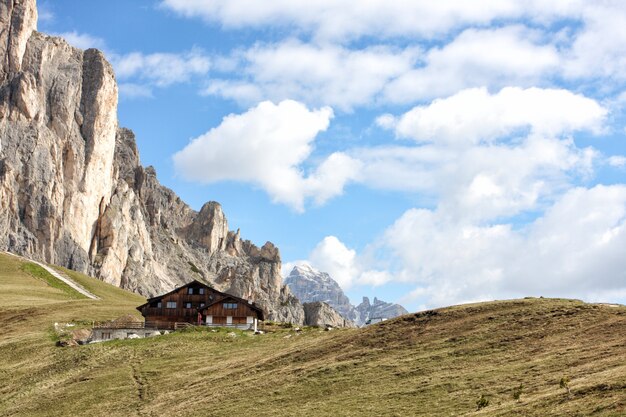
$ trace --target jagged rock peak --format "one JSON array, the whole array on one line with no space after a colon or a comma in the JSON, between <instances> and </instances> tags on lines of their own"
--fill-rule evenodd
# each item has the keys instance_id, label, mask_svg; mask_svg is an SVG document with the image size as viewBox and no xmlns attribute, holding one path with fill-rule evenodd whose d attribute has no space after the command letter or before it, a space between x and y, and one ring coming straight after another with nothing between
<instances>
[{"instance_id":1,"label":"jagged rock peak","mask_svg":"<svg viewBox=\"0 0 626 417\"><path fill-rule=\"evenodd\" d=\"M320 271L307 264L301 264L294 267L289 276L285 278L285 283L301 301L305 303L318 301L327 303L345 318L350 321L354 321L359 317L353 306L336 281L331 278L329 274Z\"/></svg>"},{"instance_id":2,"label":"jagged rock peak","mask_svg":"<svg viewBox=\"0 0 626 417\"><path fill-rule=\"evenodd\" d=\"M204 204L192 223L189 228L186 238L199 244L208 250L211 254L221 250L225 250L227 241L228 231L228 224L220 203L211 201Z\"/></svg>"},{"instance_id":3,"label":"jagged rock peak","mask_svg":"<svg viewBox=\"0 0 626 417\"><path fill-rule=\"evenodd\" d=\"M37 9L35 0L3 0L0 4L0 47L0 57L2 60L2 69L0 69L0 79L5 80L9 74L13 74L20 71L28 40L33 32L37 30Z\"/></svg>"},{"instance_id":4,"label":"jagged rock peak","mask_svg":"<svg viewBox=\"0 0 626 417\"><path fill-rule=\"evenodd\" d=\"M368 297L363 297L362 303L355 307L358 313L358 323L366 323L367 320L375 318L380 319L389 319L409 313L405 308L398 304L385 302L375 297L372 305Z\"/></svg>"},{"instance_id":5,"label":"jagged rock peak","mask_svg":"<svg viewBox=\"0 0 626 417\"><path fill-rule=\"evenodd\" d=\"M304 303L323 302L328 304L346 319L362 326L370 318L392 318L408 313L403 307L397 304L389 303L375 298L372 305L368 297L363 297L363 302L356 307L351 303L338 284L329 274L320 271L307 264L299 264L293 268L289 276L285 277L285 284L289 286L293 293Z\"/></svg>"}]
</instances>

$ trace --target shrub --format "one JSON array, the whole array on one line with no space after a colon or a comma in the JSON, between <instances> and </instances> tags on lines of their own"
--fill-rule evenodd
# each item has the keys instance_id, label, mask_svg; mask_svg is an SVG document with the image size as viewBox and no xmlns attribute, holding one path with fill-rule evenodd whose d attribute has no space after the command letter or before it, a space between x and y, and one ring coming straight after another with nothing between
<instances>
[{"instance_id":1,"label":"shrub","mask_svg":"<svg viewBox=\"0 0 626 417\"><path fill-rule=\"evenodd\" d=\"M197 266L194 263L190 261L188 261L188 263L192 272L196 273L201 274L201 272Z\"/></svg>"},{"instance_id":2,"label":"shrub","mask_svg":"<svg viewBox=\"0 0 626 417\"><path fill-rule=\"evenodd\" d=\"M513 397L515 400L519 400L521 396L523 389L523 385L521 382L520 385L513 390Z\"/></svg>"},{"instance_id":3,"label":"shrub","mask_svg":"<svg viewBox=\"0 0 626 417\"><path fill-rule=\"evenodd\" d=\"M560 379L559 386L567 391L568 397L571 393L570 386L569 387L570 382L570 378L567 376L565 376Z\"/></svg>"},{"instance_id":4,"label":"shrub","mask_svg":"<svg viewBox=\"0 0 626 417\"><path fill-rule=\"evenodd\" d=\"M483 394L481 394L481 397L476 401L477 409L479 410L488 406L489 404L489 399Z\"/></svg>"}]
</instances>

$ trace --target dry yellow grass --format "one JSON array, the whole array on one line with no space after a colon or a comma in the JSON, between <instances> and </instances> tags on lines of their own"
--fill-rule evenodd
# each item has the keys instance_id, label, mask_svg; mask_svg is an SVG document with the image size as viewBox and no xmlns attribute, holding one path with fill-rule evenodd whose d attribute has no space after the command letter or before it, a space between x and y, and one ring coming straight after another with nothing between
<instances>
[{"instance_id":1,"label":"dry yellow grass","mask_svg":"<svg viewBox=\"0 0 626 417\"><path fill-rule=\"evenodd\" d=\"M142 340L116 341L72 348L55 348L48 331L55 321L106 319L132 312L142 298L75 273L73 277L104 300L71 300L25 275L16 262L0 255L0 382L0 416L88 415L93 416L225 416L243 412L256 416L361 416L365 415L430 416L626 416L626 308L586 304L575 300L527 299L458 306L427 313L412 314L363 329L322 332L311 328L299 334L285 328L259 337L240 332L232 338L226 332L191 331ZM561 378L568 376L571 395L558 385ZM477 400L484 394L490 404L477 411ZM512 394L522 384L519 401Z\"/></svg>"}]
</instances>

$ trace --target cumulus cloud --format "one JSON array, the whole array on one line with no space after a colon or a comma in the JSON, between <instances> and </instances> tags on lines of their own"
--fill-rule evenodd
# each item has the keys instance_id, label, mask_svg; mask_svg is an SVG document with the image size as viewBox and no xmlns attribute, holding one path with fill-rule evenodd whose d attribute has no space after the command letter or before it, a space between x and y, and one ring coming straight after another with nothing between
<instances>
[{"instance_id":1,"label":"cumulus cloud","mask_svg":"<svg viewBox=\"0 0 626 417\"><path fill-rule=\"evenodd\" d=\"M580 32L575 35L569 48L564 51L564 75L570 78L593 77L605 77L622 81L626 80L626 9L623 2L616 1L588 2L583 9L582 13L584 24ZM601 88L612 88L609 84Z\"/></svg>"},{"instance_id":2,"label":"cumulus cloud","mask_svg":"<svg viewBox=\"0 0 626 417\"><path fill-rule=\"evenodd\" d=\"M351 110L353 106L370 104L390 80L410 70L419 53L419 49L409 48L398 50L389 47L375 46L354 50L334 45L320 45L306 44L296 40L288 40L277 44L257 45L247 50L236 53L231 59L237 60L241 75L232 79L214 79L205 90L205 94L215 94L247 104L263 99L278 101L285 99L296 99L314 105L330 105L345 110Z\"/></svg>"},{"instance_id":3,"label":"cumulus cloud","mask_svg":"<svg viewBox=\"0 0 626 417\"><path fill-rule=\"evenodd\" d=\"M191 51L180 53L158 53L146 54L139 52L134 52L122 55L111 53L109 57L115 69L117 77L123 80L137 80L149 83L159 87L165 87L177 83L187 82L194 76L207 75L211 66L211 60L204 52L198 49L192 49Z\"/></svg>"},{"instance_id":4,"label":"cumulus cloud","mask_svg":"<svg viewBox=\"0 0 626 417\"><path fill-rule=\"evenodd\" d=\"M312 198L319 204L341 192L344 185L358 168L358 162L340 153L332 154L308 175L304 174L301 165L311 154L316 135L328 128L333 112L329 106L312 111L297 101L288 100L275 104L266 100L243 114L226 116L220 125L194 140L173 157L177 171L187 179L208 183L225 180L243 181L252 183L264 189L274 201L286 204L299 211L303 210L305 199Z\"/></svg>"},{"instance_id":5,"label":"cumulus cloud","mask_svg":"<svg viewBox=\"0 0 626 417\"><path fill-rule=\"evenodd\" d=\"M398 137L410 138L420 142L465 143L473 144L490 141L507 136L519 129L529 129L531 133L539 135L556 136L579 130L588 130L599 133L608 111L594 100L562 89L551 89L507 87L495 94L490 94L486 88L467 89L445 99L438 99L427 105L415 107L395 120L391 115L385 115L378 119L378 124L383 127L393 127Z\"/></svg>"},{"instance_id":6,"label":"cumulus cloud","mask_svg":"<svg viewBox=\"0 0 626 417\"><path fill-rule=\"evenodd\" d=\"M575 0L546 1L482 0L478 3L417 1L389 3L381 0L362 1L357 9L348 1L324 1L307 3L272 0L259 5L245 0L214 1L198 0L162 0L162 6L189 17L200 17L228 28L256 27L285 25L287 39L271 44L260 44L240 50L232 56L214 58L224 63L222 77L213 77L203 89L204 94L217 95L249 105L265 100L295 99L316 106L328 105L347 111L374 103L406 104L451 95L463 89L483 86L492 90L511 85L523 87L556 85L561 80L584 82L589 89L613 92L621 87L626 76L626 6L616 1L587 2ZM396 37L409 39L408 47L397 47L404 44L388 40ZM368 46L352 41L366 36ZM597 79L610 79L619 83L597 83Z\"/></svg>"},{"instance_id":7,"label":"cumulus cloud","mask_svg":"<svg viewBox=\"0 0 626 417\"><path fill-rule=\"evenodd\" d=\"M350 288L360 272L356 264L356 251L348 248L335 236L327 236L314 248L309 257L309 261L318 269L328 273L344 289Z\"/></svg>"},{"instance_id":8,"label":"cumulus cloud","mask_svg":"<svg viewBox=\"0 0 626 417\"><path fill-rule=\"evenodd\" d=\"M426 302L430 306L444 305L448 303L533 295L581 297L602 288L605 297L612 291L624 291L626 284L626 258L622 255L626 240L626 187L617 185L572 189L559 198L541 217L522 229L516 229L513 224L501 224L477 225L470 222L451 222L437 210L410 209L388 229L383 243L401 260L404 269L394 279L418 284L412 296Z\"/></svg>"},{"instance_id":9,"label":"cumulus cloud","mask_svg":"<svg viewBox=\"0 0 626 417\"><path fill-rule=\"evenodd\" d=\"M440 200L441 206L483 218L494 216L510 216L546 203L551 196L567 187L573 178L583 177L591 172L597 153L591 149L579 149L566 134L581 129L600 131L607 111L593 100L562 90L507 88L493 95L482 89L465 90L452 97L417 107L398 117L386 115L378 121L398 134L428 144L419 146L357 148L331 153L314 167L308 166L316 135L328 128L332 115L331 109L308 110L303 104L289 100L276 104L264 102L242 114L227 116L220 126L195 139L174 157L177 171L188 179L203 182L230 180L248 182L263 188L274 200L302 211L308 199L319 205L342 193L347 183L360 183L372 188L425 194ZM525 129L524 134L512 141L496 141L519 129Z\"/></svg>"},{"instance_id":10,"label":"cumulus cloud","mask_svg":"<svg viewBox=\"0 0 626 417\"><path fill-rule=\"evenodd\" d=\"M461 0L441 2L418 0L407 2L391 2L383 0L367 0L359 2L359 7L354 7L354 3L348 0L323 0L312 2L295 2L287 0L271 0L260 3L246 0L162 0L162 6L187 17L199 17L209 22L216 22L231 28L273 26L281 25L312 33L316 38L339 40L353 39L363 36L374 36L387 37L410 36L432 37L442 35L459 27L470 25L484 25L496 20L501 20L532 17L548 22L558 16L572 15L581 9L581 2L566 0L549 2L534 0L521 3L514 0L484 0L469 2Z\"/></svg>"},{"instance_id":11,"label":"cumulus cloud","mask_svg":"<svg viewBox=\"0 0 626 417\"><path fill-rule=\"evenodd\" d=\"M132 83L119 83L119 92L122 97L129 98L152 98L153 94L152 90L149 86L145 85L138 84Z\"/></svg>"},{"instance_id":12,"label":"cumulus cloud","mask_svg":"<svg viewBox=\"0 0 626 417\"><path fill-rule=\"evenodd\" d=\"M351 153L352 157L362 162L359 181L373 188L412 192L432 201L437 201L446 214L454 218L464 217L482 220L500 216L512 216L524 211L536 209L548 203L551 198L571 185L573 180L588 175L597 156L593 149L578 149L570 139L559 139L530 136L517 143L494 145L487 144L458 149L433 145L414 147L384 147L355 150Z\"/></svg>"},{"instance_id":13,"label":"cumulus cloud","mask_svg":"<svg viewBox=\"0 0 626 417\"><path fill-rule=\"evenodd\" d=\"M329 274L339 285L344 291L358 285L366 285L379 286L391 281L393 277L388 271L372 268L371 263L366 256L358 255L356 250L348 248L344 243L335 236L327 236L318 243L309 255L308 259L290 262L286 262L283 266L282 272L283 276L287 276L296 265L311 265L316 269Z\"/></svg>"},{"instance_id":14,"label":"cumulus cloud","mask_svg":"<svg viewBox=\"0 0 626 417\"><path fill-rule=\"evenodd\" d=\"M626 158L625 156L617 155L613 155L615 156L610 156L607 160L608 164L611 166L619 168L626 167Z\"/></svg>"},{"instance_id":15,"label":"cumulus cloud","mask_svg":"<svg viewBox=\"0 0 626 417\"><path fill-rule=\"evenodd\" d=\"M72 31L68 32L58 33L54 35L63 38L71 45L77 48L84 49L94 48L101 49L105 49L105 44L104 40L98 37L85 33L80 33L76 31Z\"/></svg>"},{"instance_id":16,"label":"cumulus cloud","mask_svg":"<svg viewBox=\"0 0 626 417\"><path fill-rule=\"evenodd\" d=\"M417 67L405 72L385 86L384 95L386 100L396 103L409 103L418 100L450 95L464 88L487 86L493 89L509 85L533 85L538 82L546 75L556 72L561 62L560 56L555 46L550 44L539 31L517 25L494 29L467 29L451 41L439 47L434 47L427 51Z\"/></svg>"},{"instance_id":17,"label":"cumulus cloud","mask_svg":"<svg viewBox=\"0 0 626 417\"><path fill-rule=\"evenodd\" d=\"M275 101L291 98L313 105L330 105L345 111L351 111L356 107L377 104L407 104L455 94L464 89L485 87L493 91L512 85L524 87L553 85L554 77L591 81L598 77L622 77L626 72L622 42L596 48L578 46L591 29L580 32L566 31L561 35L517 24L496 28L467 28L451 40L428 48L413 46L401 48L380 44L357 48L328 43L305 43L294 38L271 44L260 44L238 51L231 56L216 58L229 64L222 77L214 76L203 91L206 95L217 95L248 105L267 99Z\"/></svg>"}]
</instances>

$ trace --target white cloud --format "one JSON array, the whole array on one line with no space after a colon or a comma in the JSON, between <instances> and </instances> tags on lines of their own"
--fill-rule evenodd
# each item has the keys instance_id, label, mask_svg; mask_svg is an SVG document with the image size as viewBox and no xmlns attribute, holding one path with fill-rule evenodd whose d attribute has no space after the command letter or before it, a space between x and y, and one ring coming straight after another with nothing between
<instances>
[{"instance_id":1,"label":"white cloud","mask_svg":"<svg viewBox=\"0 0 626 417\"><path fill-rule=\"evenodd\" d=\"M334 236L327 236L314 248L309 257L309 261L315 268L328 273L339 284L342 289L350 288L357 277L359 270L356 264L356 251L348 248L338 239Z\"/></svg>"},{"instance_id":2,"label":"white cloud","mask_svg":"<svg viewBox=\"0 0 626 417\"><path fill-rule=\"evenodd\" d=\"M590 77L604 77L622 80L626 80L626 8L623 2L609 0L597 2L588 2L585 6L582 13L584 23L582 29L576 35L570 48L564 51L565 58L564 71L565 75L571 78ZM612 88L603 84L602 88Z\"/></svg>"},{"instance_id":3,"label":"white cloud","mask_svg":"<svg viewBox=\"0 0 626 417\"><path fill-rule=\"evenodd\" d=\"M231 58L239 61L239 75L232 79L214 79L204 93L215 94L247 104L263 99L278 101L285 99L296 99L312 105L329 105L349 111L353 106L370 104L390 80L410 70L420 51L414 48L399 50L387 47L370 47L358 50L353 50L334 45L319 45L307 44L294 40L288 40L277 44L259 45L236 54Z\"/></svg>"},{"instance_id":4,"label":"white cloud","mask_svg":"<svg viewBox=\"0 0 626 417\"><path fill-rule=\"evenodd\" d=\"M381 0L362 1L357 9L348 1L293 2L284 0L266 1L262 5L246 0L215 1L195 0L163 0L162 5L186 16L197 16L234 28L285 24L287 39L268 45L257 45L227 57L217 57L225 76L212 79L203 92L232 99L248 106L262 100L295 99L314 106L329 105L345 110L374 103L410 103L450 95L469 87L487 87L492 90L511 85L523 87L556 85L562 78L590 83L594 90L614 92L626 79L626 9L623 3L609 0L590 3L578 0L545 1L483 0L478 3L414 1L389 3ZM388 36L410 37L410 46L403 49L385 44ZM369 47L357 47L345 41L368 35ZM314 33L314 39L307 44L295 38L307 39L303 34ZM620 83L598 83L596 79L605 77ZM438 36L436 43L430 42L430 36ZM562 28L555 32L555 23Z\"/></svg>"},{"instance_id":5,"label":"white cloud","mask_svg":"<svg viewBox=\"0 0 626 417\"><path fill-rule=\"evenodd\" d=\"M149 86L131 83L119 83L119 92L121 96L128 98L152 98L153 96L152 90Z\"/></svg>"},{"instance_id":6,"label":"white cloud","mask_svg":"<svg viewBox=\"0 0 626 417\"><path fill-rule=\"evenodd\" d=\"M47 1L39 1L37 5L38 19L37 19L39 23L50 23L55 21L56 17L50 5Z\"/></svg>"},{"instance_id":7,"label":"white cloud","mask_svg":"<svg viewBox=\"0 0 626 417\"><path fill-rule=\"evenodd\" d=\"M608 164L611 166L620 168L625 167L626 167L626 156L616 155L614 156L610 156L607 160Z\"/></svg>"},{"instance_id":8,"label":"white cloud","mask_svg":"<svg viewBox=\"0 0 626 417\"><path fill-rule=\"evenodd\" d=\"M358 149L348 152L353 158L362 162L359 181L371 187L414 192L429 196L439 204L440 210L457 219L461 217L484 220L502 216L513 216L527 210L535 210L549 203L551 198L569 187L574 179L587 177L593 170L593 164L598 154L591 148L579 149L568 135L577 130L601 132L607 111L594 100L563 90L509 87L491 95L485 88L464 90L449 98L436 100L429 104L416 107L399 117L385 115L376 120L380 126L394 129L398 136L413 139L426 145L411 147L401 146Z\"/></svg>"},{"instance_id":9,"label":"white cloud","mask_svg":"<svg viewBox=\"0 0 626 417\"><path fill-rule=\"evenodd\" d=\"M91 48L95 48L103 50L106 46L104 40L98 37L85 33L80 33L76 31L69 31L71 32L58 33L53 35L64 38L69 44L77 48L85 50Z\"/></svg>"},{"instance_id":10,"label":"white cloud","mask_svg":"<svg viewBox=\"0 0 626 417\"><path fill-rule=\"evenodd\" d=\"M418 67L406 72L385 87L384 97L391 102L403 103L449 95L465 88L487 86L491 88L501 88L507 85L534 85L542 80L545 75L556 72L560 64L560 57L556 48L545 40L539 31L528 29L522 26L509 26L495 29L467 29L450 42L440 47L434 47L427 52Z\"/></svg>"},{"instance_id":11,"label":"white cloud","mask_svg":"<svg viewBox=\"0 0 626 417\"><path fill-rule=\"evenodd\" d=\"M407 2L391 2L383 0L361 0L357 8L351 0L320 0L313 2L282 0L269 0L261 2L246 0L163 0L161 5L187 17L199 17L231 28L273 26L281 25L312 33L318 38L341 40L369 36L391 37L402 36L419 36L428 37L442 35L456 28L471 25L483 26L495 20L500 20L533 17L547 22L558 16L572 15L580 9L580 1L564 0L548 2L536 0L523 2L512 0L482 0L470 2L459 0L440 2L425 0L415 0Z\"/></svg>"},{"instance_id":12,"label":"white cloud","mask_svg":"<svg viewBox=\"0 0 626 417\"><path fill-rule=\"evenodd\" d=\"M370 264L364 256L358 256L355 250L349 248L335 236L327 236L321 240L311 252L307 260L303 260L285 263L282 271L284 276L289 274L293 266L306 264L312 266L316 269L327 273L336 281L343 290L347 290L356 285L370 285L377 286L382 285L392 280L391 274L387 271L380 270L369 267Z\"/></svg>"},{"instance_id":13,"label":"white cloud","mask_svg":"<svg viewBox=\"0 0 626 417\"><path fill-rule=\"evenodd\" d=\"M174 155L174 161L177 171L187 179L208 183L225 180L244 181L260 186L277 202L287 204L299 211L303 210L306 198L310 198L320 204L342 191L344 185L358 168L358 162L341 153L332 154L306 177L301 166L311 153L316 135L327 129L333 114L332 109L327 107L316 110L309 110L303 104L289 100L276 104L266 101L242 114L226 116L220 125L194 140L181 151Z\"/></svg>"},{"instance_id":14,"label":"white cloud","mask_svg":"<svg viewBox=\"0 0 626 417\"><path fill-rule=\"evenodd\" d=\"M180 53L159 53L145 54L137 52L121 55L112 53L108 55L115 69L117 77L123 80L136 80L148 83L160 87L166 87L175 83L187 82L194 76L206 75L210 71L211 59L199 49L192 49L191 51Z\"/></svg>"},{"instance_id":15,"label":"white cloud","mask_svg":"<svg viewBox=\"0 0 626 417\"><path fill-rule=\"evenodd\" d=\"M495 145L489 144L459 148L435 145L412 147L385 147L354 150L349 155L362 163L358 181L372 188L410 192L440 203L442 211L452 218L490 219L494 216L513 216L523 211L537 209L554 195L567 188L574 178L587 175L592 169L596 153L590 149L578 149L569 138L562 140L531 136L517 143Z\"/></svg>"},{"instance_id":16,"label":"white cloud","mask_svg":"<svg viewBox=\"0 0 626 417\"><path fill-rule=\"evenodd\" d=\"M178 173L189 179L204 182L231 180L248 182L263 188L273 200L302 211L307 200L320 204L342 193L347 182L360 183L372 188L418 193L436 200L452 216L466 215L476 219L488 219L492 216L512 216L548 203L554 194L566 189L573 179L586 176L591 172L597 153L591 149L578 149L571 139L557 137L576 129L599 130L606 111L594 101L562 90L548 90L507 88L492 96L483 89L464 91L455 96L413 109L397 119L387 115L385 123L396 128L400 134L421 140L431 140L433 144L418 146L358 148L331 154L305 173L316 135L327 129L333 113L327 107L313 112L295 101L285 101L277 105L265 102L243 114L227 116L222 124L196 139L174 157ZM517 128L530 128L528 136L493 144L495 139L509 134Z\"/></svg>"},{"instance_id":17,"label":"white cloud","mask_svg":"<svg viewBox=\"0 0 626 417\"><path fill-rule=\"evenodd\" d=\"M517 230L510 224L477 225L470 222L451 222L438 211L412 209L406 212L387 232L383 245L392 250L403 266L402 272L393 279L419 284L413 295L419 297L431 306L474 300L482 300L531 295L584 297L588 293L603 290L608 297L613 290L623 291L626 287L626 258L622 255L626 242L626 186L597 186L591 189L575 188L566 193L541 217L522 230Z\"/></svg>"},{"instance_id":18,"label":"white cloud","mask_svg":"<svg viewBox=\"0 0 626 417\"><path fill-rule=\"evenodd\" d=\"M556 136L583 129L599 133L608 111L594 100L564 90L508 87L495 94L490 94L486 88L467 89L445 99L438 99L427 105L415 107L393 122L389 114L378 120L378 124L385 127L393 126L398 136L424 142L471 144L490 141L507 136L519 129L529 129L533 134Z\"/></svg>"},{"instance_id":19,"label":"white cloud","mask_svg":"<svg viewBox=\"0 0 626 417\"><path fill-rule=\"evenodd\" d=\"M259 44L226 57L214 58L222 63L216 70L225 74L222 78L214 76L204 90L206 95L217 95L248 105L267 99L275 101L295 99L314 106L329 105L350 112L356 107L377 104L411 103L454 94L464 89L485 87L492 91L513 85L523 87L554 85L554 77L577 77L612 76L619 72L616 68L609 73L599 68L585 73L574 70L579 53L574 51L578 35L584 37L586 32L567 33L565 42L557 40L561 36L520 25L494 28L466 29L449 42L426 49L414 46L402 48L387 46L383 44L358 48L351 48L330 43L306 43L292 39L272 44ZM621 48L607 47L606 57L598 61L609 60L614 68L622 58ZM584 68L595 68L595 63L591 65L581 61ZM622 72L626 75L626 63ZM585 55L585 60L594 60Z\"/></svg>"}]
</instances>

